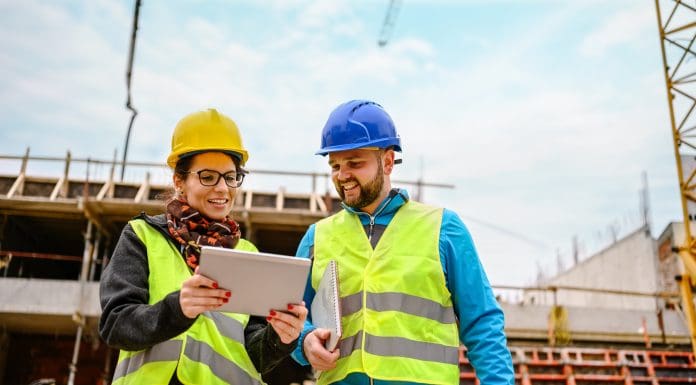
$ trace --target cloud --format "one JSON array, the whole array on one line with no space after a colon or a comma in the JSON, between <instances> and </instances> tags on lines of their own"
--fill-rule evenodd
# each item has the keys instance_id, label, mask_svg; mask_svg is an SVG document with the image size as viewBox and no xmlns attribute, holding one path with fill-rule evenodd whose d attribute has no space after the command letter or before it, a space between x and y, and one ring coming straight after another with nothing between
<instances>
[{"instance_id":1,"label":"cloud","mask_svg":"<svg viewBox=\"0 0 696 385\"><path fill-rule=\"evenodd\" d=\"M625 45L639 45L641 40L636 38L641 36L646 38L651 37L657 38L655 15L655 10L651 3L644 2L637 2L628 7L612 14L598 27L584 38L580 46L580 52L587 56L603 56L608 50Z\"/></svg>"},{"instance_id":2,"label":"cloud","mask_svg":"<svg viewBox=\"0 0 696 385\"><path fill-rule=\"evenodd\" d=\"M123 55L117 51L114 43L110 41L95 27L89 24L90 18L76 18L65 9L53 4L26 1L2 15L3 28L13 29L13 33L0 33L0 51L8 53L0 59L3 75L0 81L0 102L9 113L7 122L1 130L10 137L5 143L4 151L15 152L17 143L33 146L33 153L49 153L62 152L71 148L76 152L84 154L89 148L77 148L82 146L75 137L88 139L100 135L109 142L116 130L116 122L123 117L118 111L124 97L113 93L103 86L113 80L110 72L118 70L120 77L118 83L121 89L123 82ZM90 16L108 14L109 23L126 22L108 3L95 3L91 5L86 13ZM90 149L101 153L99 145ZM69 132L76 136L58 134Z\"/></svg>"},{"instance_id":3,"label":"cloud","mask_svg":"<svg viewBox=\"0 0 696 385\"><path fill-rule=\"evenodd\" d=\"M326 2L311 2L302 9L300 14L298 27L310 29L323 29L333 24L334 21L345 16L345 14L350 12L349 3L345 2L330 1ZM340 29L340 31L345 31L344 29Z\"/></svg>"}]
</instances>

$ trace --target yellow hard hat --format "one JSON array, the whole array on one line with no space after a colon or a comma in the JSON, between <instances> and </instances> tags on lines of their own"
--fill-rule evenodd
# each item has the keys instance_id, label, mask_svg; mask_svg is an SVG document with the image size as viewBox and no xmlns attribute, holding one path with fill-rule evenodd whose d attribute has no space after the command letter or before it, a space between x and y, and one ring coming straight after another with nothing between
<instances>
[{"instance_id":1,"label":"yellow hard hat","mask_svg":"<svg viewBox=\"0 0 696 385\"><path fill-rule=\"evenodd\" d=\"M167 159L167 163L171 168L175 168L177 161L182 157L208 151L219 151L227 153L239 159L241 167L248 161L248 153L244 147L239 130L235 122L228 117L211 108L205 111L194 112L181 119L176 126L172 135L171 151Z\"/></svg>"}]
</instances>

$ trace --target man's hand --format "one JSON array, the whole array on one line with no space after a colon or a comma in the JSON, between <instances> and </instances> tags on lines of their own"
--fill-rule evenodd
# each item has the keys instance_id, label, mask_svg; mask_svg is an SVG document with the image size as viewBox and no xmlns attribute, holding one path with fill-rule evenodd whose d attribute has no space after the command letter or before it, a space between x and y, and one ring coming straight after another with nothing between
<instances>
[{"instance_id":1,"label":"man's hand","mask_svg":"<svg viewBox=\"0 0 696 385\"><path fill-rule=\"evenodd\" d=\"M303 350L310 364L317 370L329 370L335 368L336 362L340 355L339 348L330 353L325 347L325 343L330 335L330 330L319 328L314 330L305 336L303 344Z\"/></svg>"}]
</instances>

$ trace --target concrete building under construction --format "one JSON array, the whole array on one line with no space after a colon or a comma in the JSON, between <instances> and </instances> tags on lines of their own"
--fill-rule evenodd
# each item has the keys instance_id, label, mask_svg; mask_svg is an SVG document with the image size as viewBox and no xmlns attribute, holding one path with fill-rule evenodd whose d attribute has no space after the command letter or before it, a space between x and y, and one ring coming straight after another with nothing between
<instances>
[{"instance_id":1,"label":"concrete building under construction","mask_svg":"<svg viewBox=\"0 0 696 385\"><path fill-rule=\"evenodd\" d=\"M26 384L43 379L60 384L108 384L118 355L100 340L96 330L100 309L98 298L99 277L126 221L141 212L153 214L164 211L161 196L170 189L166 181L150 182L156 165L135 162L131 167L142 169L140 182L121 182L114 179L117 162L83 159L30 157L28 151L24 157L2 157L0 187L0 384ZM659 265L659 261L673 261L667 256L657 257L657 242L642 228L540 286L533 288L494 286L497 291L523 291L522 301L501 303L506 315L506 331L515 364L517 383L525 384L685 384L696 380L696 367L687 330L672 286L658 286L660 272L673 268ZM257 172L274 177L291 174L311 181L311 190L305 193L286 193L282 188L272 192L256 191L248 185L238 194L233 214L242 227L242 233L263 251L292 255L308 225L340 208L337 198L316 192L317 181L327 175L274 172ZM605 272L608 261L642 271L644 287ZM461 383L479 383L461 347ZM29 164L52 163L54 171L46 171L49 167L30 172ZM270 383L284 383L279 378Z\"/></svg>"}]
</instances>

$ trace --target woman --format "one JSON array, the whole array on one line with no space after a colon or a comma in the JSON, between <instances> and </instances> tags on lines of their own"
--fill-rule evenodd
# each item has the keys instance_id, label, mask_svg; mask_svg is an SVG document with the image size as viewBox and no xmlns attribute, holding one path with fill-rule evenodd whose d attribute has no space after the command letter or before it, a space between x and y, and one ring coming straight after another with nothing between
<instances>
[{"instance_id":1,"label":"woman","mask_svg":"<svg viewBox=\"0 0 696 385\"><path fill-rule=\"evenodd\" d=\"M241 167L249 159L235 122L213 109L189 114L179 122L173 133L171 152L166 163L174 170L175 196L167 202L166 213L152 217L142 214L126 225L101 280L100 297L103 310L99 327L100 335L108 345L121 350L112 384L262 384L261 374L269 371L293 350L307 314L304 304L289 304L287 313L271 311L266 319L246 315L214 311L224 303L234 300L234 293L218 288L217 282L196 273L201 244L254 251L257 247L240 237L239 226L228 217L238 188L246 173Z\"/></svg>"}]
</instances>

